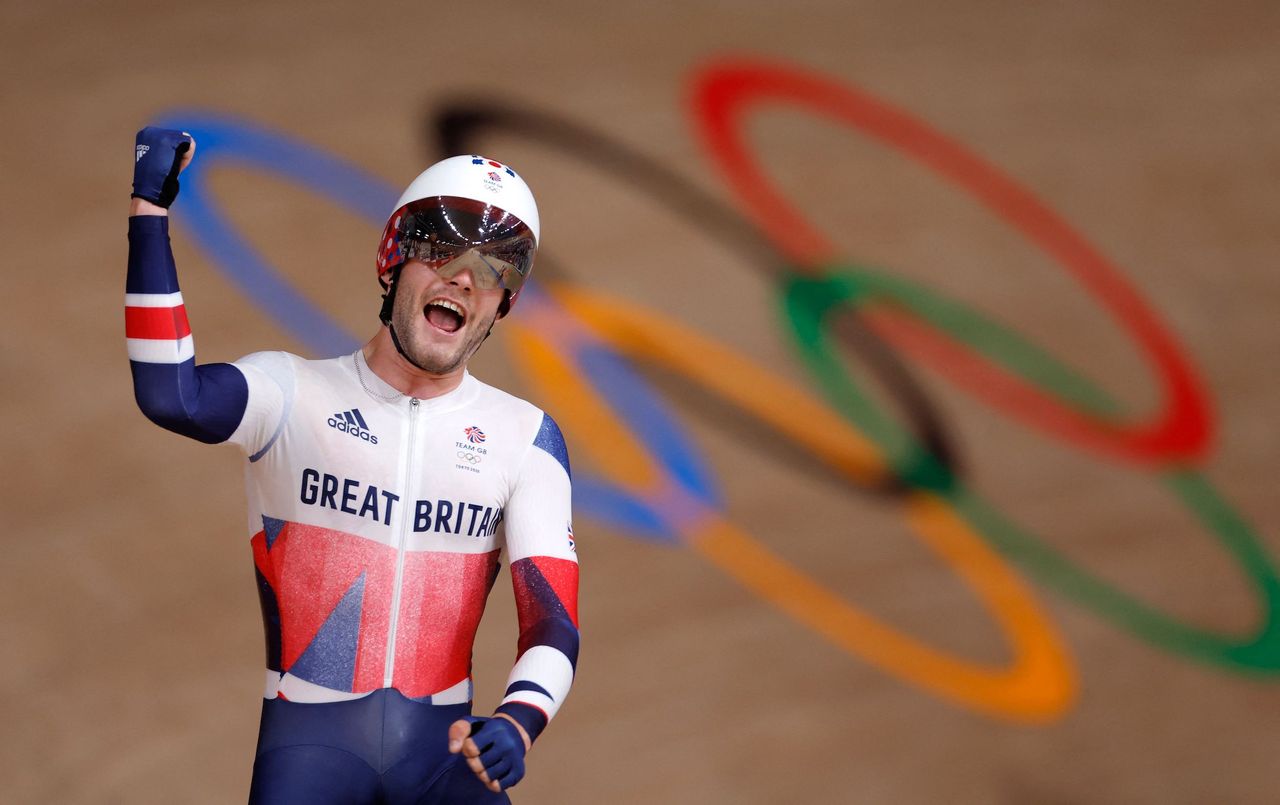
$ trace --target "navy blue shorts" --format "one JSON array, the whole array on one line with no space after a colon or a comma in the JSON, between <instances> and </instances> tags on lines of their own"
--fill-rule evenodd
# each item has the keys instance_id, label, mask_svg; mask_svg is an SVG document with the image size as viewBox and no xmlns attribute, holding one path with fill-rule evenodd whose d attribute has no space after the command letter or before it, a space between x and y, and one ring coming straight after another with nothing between
<instances>
[{"instance_id":1,"label":"navy blue shorts","mask_svg":"<svg viewBox=\"0 0 1280 805\"><path fill-rule=\"evenodd\" d=\"M470 715L470 704L434 705L415 702L388 687L356 700L331 703L297 703L277 698L264 701L249 801L253 805L398 805L402 803L484 803L510 803L507 794L488 791L460 756L447 752L448 727L458 719Z\"/></svg>"}]
</instances>

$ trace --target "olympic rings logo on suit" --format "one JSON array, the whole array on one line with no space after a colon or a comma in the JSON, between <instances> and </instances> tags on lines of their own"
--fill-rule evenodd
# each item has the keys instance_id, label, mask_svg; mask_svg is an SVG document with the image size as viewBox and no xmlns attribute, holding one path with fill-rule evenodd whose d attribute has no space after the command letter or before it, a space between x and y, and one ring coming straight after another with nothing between
<instances>
[{"instance_id":1,"label":"olympic rings logo on suit","mask_svg":"<svg viewBox=\"0 0 1280 805\"><path fill-rule=\"evenodd\" d=\"M702 143L748 211L748 220L653 160L565 119L492 101L437 110L434 131L447 153L471 153L480 134L492 129L558 149L595 169L623 174L631 187L704 222L704 231L774 278L796 348L831 407L723 345L654 312L546 274L547 255L539 256L543 283L525 290L521 314L500 328L520 336L502 341L568 432L591 432L577 443L595 456L604 476L578 475L574 495L583 512L640 537L686 545L766 600L852 655L954 703L1004 719L1048 721L1068 711L1078 686L1073 662L1059 634L1009 560L1040 583L1157 647L1233 671L1276 674L1280 663L1280 576L1250 526L1191 467L1206 460L1214 431L1205 393L1182 349L1109 261L1027 191L952 140L865 91L785 65L735 60L704 65L692 76L694 110ZM1167 403L1155 420L1130 425L1114 420L1119 408L1110 396L1010 330L949 299L887 272L849 262L770 185L742 138L747 113L764 104L798 105L895 149L964 191L1062 265L1119 320L1157 372ZM1149 607L1071 561L983 501L958 472L954 445L900 355L920 359L991 406L1106 459L1157 472L1215 534L1252 581L1264 613L1257 633L1235 638L1190 625ZM719 402L745 411L760 426L798 443L851 486L874 489L900 508L916 532L972 588L1009 642L1014 659L1006 666L988 666L942 652L882 622L817 582L727 519L713 472L691 446L670 409L630 362L655 362L699 385ZM195 132L203 155L190 169L200 173L233 162L292 180L376 223L395 197L394 188L297 140L239 121L199 112L173 112L167 125ZM191 175L179 220L242 292L318 354L350 353L359 342L281 278L224 217L201 181ZM852 350L890 391L908 424L901 426L877 409L841 363L838 345ZM831 324L841 308L852 312L838 335Z\"/></svg>"},{"instance_id":2,"label":"olympic rings logo on suit","mask_svg":"<svg viewBox=\"0 0 1280 805\"><path fill-rule=\"evenodd\" d=\"M480 463L483 459L481 456L469 451L457 451L457 458L466 461L472 465Z\"/></svg>"}]
</instances>

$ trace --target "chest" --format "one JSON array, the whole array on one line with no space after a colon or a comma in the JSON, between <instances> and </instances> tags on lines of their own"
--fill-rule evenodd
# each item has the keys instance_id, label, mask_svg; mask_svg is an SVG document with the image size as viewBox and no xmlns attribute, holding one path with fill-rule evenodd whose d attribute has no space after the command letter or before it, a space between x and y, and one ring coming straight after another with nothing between
<instances>
[{"instance_id":1,"label":"chest","mask_svg":"<svg viewBox=\"0 0 1280 805\"><path fill-rule=\"evenodd\" d=\"M400 400L397 404L371 404L368 398L329 392L300 397L278 443L260 468L277 510L287 504L294 519L394 543L404 539L420 549L476 550L494 545L510 494L516 464L523 456L527 441L498 413L478 406L440 410L427 401Z\"/></svg>"}]
</instances>

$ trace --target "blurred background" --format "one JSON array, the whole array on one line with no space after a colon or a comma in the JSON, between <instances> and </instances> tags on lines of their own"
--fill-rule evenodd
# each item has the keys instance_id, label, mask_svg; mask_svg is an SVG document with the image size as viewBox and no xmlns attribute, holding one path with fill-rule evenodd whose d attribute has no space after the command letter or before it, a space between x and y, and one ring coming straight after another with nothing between
<instances>
[{"instance_id":1,"label":"blurred background","mask_svg":"<svg viewBox=\"0 0 1280 805\"><path fill-rule=\"evenodd\" d=\"M375 239L398 191L447 145L512 163L538 193L544 239L532 293L478 354L473 373L548 409L563 425L574 462L583 646L574 693L533 753L519 803L1030 802L1274 802L1271 765L1280 749L1280 513L1273 474L1280 451L1280 272L1280 9L1273 3L794 2L587 4L4 2L0 39L4 153L0 229L8 251L3 299L4 552L0 567L0 773L6 802L234 802L246 797L261 697L262 642L236 450L191 443L148 424L132 403L121 308L134 131L158 120L189 127L201 145L174 210L175 252L201 361L222 361L267 348L321 357L364 341L376 328ZM515 653L514 615L505 571L492 595L475 654L478 710L494 706ZM315 308L290 319L268 273Z\"/></svg>"}]
</instances>

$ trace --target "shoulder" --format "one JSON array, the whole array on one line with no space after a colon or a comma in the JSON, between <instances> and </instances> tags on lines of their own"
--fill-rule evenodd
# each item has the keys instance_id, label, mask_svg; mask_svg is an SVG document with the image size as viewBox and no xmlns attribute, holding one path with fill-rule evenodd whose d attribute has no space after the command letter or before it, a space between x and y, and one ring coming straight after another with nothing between
<instances>
[{"instance_id":1,"label":"shoulder","mask_svg":"<svg viewBox=\"0 0 1280 805\"><path fill-rule=\"evenodd\" d=\"M273 376L284 374L292 374L296 372L296 364L305 361L298 356L282 351L262 351L246 355L234 361L234 365L242 369L251 368L261 371Z\"/></svg>"},{"instance_id":2,"label":"shoulder","mask_svg":"<svg viewBox=\"0 0 1280 805\"><path fill-rule=\"evenodd\" d=\"M251 393L256 389L275 387L289 395L296 382L296 362L301 361L297 356L282 351L264 351L248 354L234 361L232 365L242 373L250 387Z\"/></svg>"},{"instance_id":3,"label":"shoulder","mask_svg":"<svg viewBox=\"0 0 1280 805\"><path fill-rule=\"evenodd\" d=\"M354 374L351 356L317 360L307 359L285 351L263 351L249 354L235 361L233 365L240 370L250 385L251 391L256 388L264 391L273 386L290 401L298 394L306 395L321 389L337 387L350 382Z\"/></svg>"},{"instance_id":4,"label":"shoulder","mask_svg":"<svg viewBox=\"0 0 1280 805\"><path fill-rule=\"evenodd\" d=\"M488 410L501 415L506 421L531 432L536 432L545 413L542 409L530 402L470 376L468 381L474 384L476 391L472 404L475 408Z\"/></svg>"},{"instance_id":5,"label":"shoulder","mask_svg":"<svg viewBox=\"0 0 1280 805\"><path fill-rule=\"evenodd\" d=\"M547 452L568 470L567 447L561 429L552 416L541 408L528 401L473 378L479 389L476 401L478 405L492 408L518 427L527 444Z\"/></svg>"},{"instance_id":6,"label":"shoulder","mask_svg":"<svg viewBox=\"0 0 1280 805\"><path fill-rule=\"evenodd\" d=\"M262 351L246 355L235 361L234 365L243 370L258 370L279 381L310 377L316 378L334 375L348 375L352 373L352 356L345 356L323 359L309 359L284 351Z\"/></svg>"}]
</instances>

